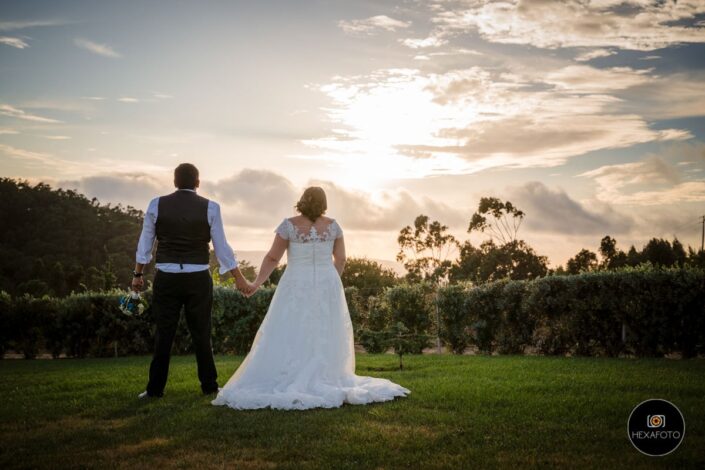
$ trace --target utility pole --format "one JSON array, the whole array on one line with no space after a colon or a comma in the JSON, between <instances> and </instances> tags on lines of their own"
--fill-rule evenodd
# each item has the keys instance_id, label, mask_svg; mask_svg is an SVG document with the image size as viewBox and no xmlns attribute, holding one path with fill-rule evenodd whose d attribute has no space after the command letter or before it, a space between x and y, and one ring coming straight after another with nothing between
<instances>
[{"instance_id":1,"label":"utility pole","mask_svg":"<svg viewBox=\"0 0 705 470\"><path fill-rule=\"evenodd\" d=\"M703 214L701 223L702 223L701 245L701 250L702 252L705 244L705 214L704 216Z\"/></svg>"}]
</instances>

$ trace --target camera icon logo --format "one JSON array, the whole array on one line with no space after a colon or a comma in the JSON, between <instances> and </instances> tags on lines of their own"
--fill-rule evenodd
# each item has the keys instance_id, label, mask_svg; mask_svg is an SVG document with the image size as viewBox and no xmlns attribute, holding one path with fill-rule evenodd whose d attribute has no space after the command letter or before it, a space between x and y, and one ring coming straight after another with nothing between
<instances>
[{"instance_id":1,"label":"camera icon logo","mask_svg":"<svg viewBox=\"0 0 705 470\"><path fill-rule=\"evenodd\" d=\"M661 428L665 427L665 415L648 415L647 418L647 427L650 428Z\"/></svg>"}]
</instances>

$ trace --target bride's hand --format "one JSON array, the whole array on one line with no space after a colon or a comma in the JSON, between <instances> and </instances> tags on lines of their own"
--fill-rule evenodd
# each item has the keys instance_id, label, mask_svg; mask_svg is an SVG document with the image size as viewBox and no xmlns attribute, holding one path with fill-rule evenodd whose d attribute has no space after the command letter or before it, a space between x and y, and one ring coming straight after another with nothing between
<instances>
[{"instance_id":1,"label":"bride's hand","mask_svg":"<svg viewBox=\"0 0 705 470\"><path fill-rule=\"evenodd\" d=\"M259 286L259 284L255 283L249 283L248 281L248 288L246 292L244 292L244 295L249 298L250 297L258 290Z\"/></svg>"}]
</instances>

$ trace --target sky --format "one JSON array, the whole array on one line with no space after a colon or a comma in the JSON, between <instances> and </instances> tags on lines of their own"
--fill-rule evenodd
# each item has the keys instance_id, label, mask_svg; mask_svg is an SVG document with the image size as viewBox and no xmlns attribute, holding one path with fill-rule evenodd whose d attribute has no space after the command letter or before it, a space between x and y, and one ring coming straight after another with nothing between
<instances>
[{"instance_id":1,"label":"sky","mask_svg":"<svg viewBox=\"0 0 705 470\"><path fill-rule=\"evenodd\" d=\"M615 237L618 248L641 247L652 237L677 238L685 245L700 248L700 217L705 214L705 1L436 1L356 2L344 1L64 1L4 0L0 5L0 175L76 190L107 203L130 205L144 210L151 198L172 191L173 168L181 162L194 162L201 171L201 193L221 204L229 241L236 251L268 249L281 218L294 215L293 206L305 186L322 185L329 198L329 214L343 226L349 255L392 260L396 256L398 231L422 213L447 225L460 241L481 242L488 235L465 232L481 197L491 196L510 201L526 213L518 234L555 268L584 247L596 252L603 235Z\"/></svg>"}]
</instances>

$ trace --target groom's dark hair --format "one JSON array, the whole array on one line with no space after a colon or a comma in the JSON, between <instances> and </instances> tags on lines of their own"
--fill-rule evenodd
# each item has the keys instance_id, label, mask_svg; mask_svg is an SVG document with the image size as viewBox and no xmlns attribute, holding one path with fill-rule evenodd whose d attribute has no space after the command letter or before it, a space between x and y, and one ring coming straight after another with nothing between
<instances>
[{"instance_id":1,"label":"groom's dark hair","mask_svg":"<svg viewBox=\"0 0 705 470\"><path fill-rule=\"evenodd\" d=\"M195 189L199 181L199 171L193 164L187 163L182 163L175 168L174 173L174 184L179 189Z\"/></svg>"}]
</instances>

